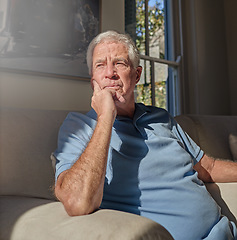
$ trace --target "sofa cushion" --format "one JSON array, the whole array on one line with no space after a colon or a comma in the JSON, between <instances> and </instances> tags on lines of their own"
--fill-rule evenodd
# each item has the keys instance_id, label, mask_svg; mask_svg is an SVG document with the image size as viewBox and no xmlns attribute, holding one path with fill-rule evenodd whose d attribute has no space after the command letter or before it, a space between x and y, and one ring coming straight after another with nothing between
<instances>
[{"instance_id":1,"label":"sofa cushion","mask_svg":"<svg viewBox=\"0 0 237 240\"><path fill-rule=\"evenodd\" d=\"M35 198L11 196L0 196L0 239L3 240L8 240L12 239L11 237L14 227L17 223L21 216L22 216L28 211L36 207L50 203L52 200L43 199ZM17 238L22 240L25 238ZM34 239L34 237L31 238Z\"/></svg>"},{"instance_id":2,"label":"sofa cushion","mask_svg":"<svg viewBox=\"0 0 237 240\"><path fill-rule=\"evenodd\" d=\"M50 186L54 185L54 174L50 159L51 152L55 150L57 145L57 137L59 128L66 116L68 112L66 111L29 110L25 109L0 109L0 167L0 195L13 195L37 197L50 199L54 198Z\"/></svg>"},{"instance_id":3,"label":"sofa cushion","mask_svg":"<svg viewBox=\"0 0 237 240\"><path fill-rule=\"evenodd\" d=\"M11 238L0 238L6 240L10 239L15 240L23 239L26 240L40 240L44 239L51 240L68 240L66 239L74 240L81 239L92 240L96 239L111 240L133 240L152 239L169 240L173 239L166 229L157 223L149 219L136 215L118 211L110 210L100 210L92 214L83 216L71 217L68 216L60 202L53 202L49 203L30 198L19 198L9 197L2 200L10 211L6 210L5 221L9 221L8 220L8 215L14 215L12 208L17 211L17 205L21 210L23 205L26 211L13 222L12 228ZM0 223L0 232L4 230ZM0 197L0 205L2 203ZM9 216L10 220L13 216ZM28 203L29 208L26 207ZM38 201L38 207L36 201Z\"/></svg>"},{"instance_id":4,"label":"sofa cushion","mask_svg":"<svg viewBox=\"0 0 237 240\"><path fill-rule=\"evenodd\" d=\"M234 161L237 161L237 134L236 136L232 134L230 134L229 137L229 142L230 148L233 158Z\"/></svg>"},{"instance_id":5,"label":"sofa cushion","mask_svg":"<svg viewBox=\"0 0 237 240\"><path fill-rule=\"evenodd\" d=\"M221 208L221 213L226 216L237 225L237 206L236 202L237 196L237 183L230 182L232 183L207 183L205 184L209 192Z\"/></svg>"}]
</instances>

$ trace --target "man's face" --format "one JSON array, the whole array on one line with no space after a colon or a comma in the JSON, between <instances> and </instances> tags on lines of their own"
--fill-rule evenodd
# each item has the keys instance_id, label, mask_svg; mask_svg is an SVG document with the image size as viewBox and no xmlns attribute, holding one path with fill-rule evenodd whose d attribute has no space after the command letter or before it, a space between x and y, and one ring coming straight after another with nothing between
<instances>
[{"instance_id":1,"label":"man's face","mask_svg":"<svg viewBox=\"0 0 237 240\"><path fill-rule=\"evenodd\" d=\"M112 42L104 42L97 45L94 50L93 55L92 76L92 80L96 80L99 85L101 89L108 88L114 89L120 93L126 100L130 100L134 97L133 93L136 83L139 81L141 73L141 67L134 69L129 59L127 48L122 43Z\"/></svg>"}]
</instances>

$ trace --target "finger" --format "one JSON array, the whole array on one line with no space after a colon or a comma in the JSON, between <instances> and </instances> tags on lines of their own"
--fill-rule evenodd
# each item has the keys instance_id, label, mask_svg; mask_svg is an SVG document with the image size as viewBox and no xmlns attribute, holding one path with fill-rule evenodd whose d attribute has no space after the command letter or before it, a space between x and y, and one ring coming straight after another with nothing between
<instances>
[{"instance_id":1,"label":"finger","mask_svg":"<svg viewBox=\"0 0 237 240\"><path fill-rule=\"evenodd\" d=\"M115 96L114 97L116 101L123 103L125 103L125 100L123 96L117 92L115 92Z\"/></svg>"}]
</instances>

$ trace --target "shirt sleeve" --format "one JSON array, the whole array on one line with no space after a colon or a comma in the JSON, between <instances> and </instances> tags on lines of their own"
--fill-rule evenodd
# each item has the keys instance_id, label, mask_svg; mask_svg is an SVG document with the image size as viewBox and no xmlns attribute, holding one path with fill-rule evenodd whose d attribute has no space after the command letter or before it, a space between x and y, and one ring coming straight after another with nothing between
<instances>
[{"instance_id":1,"label":"shirt sleeve","mask_svg":"<svg viewBox=\"0 0 237 240\"><path fill-rule=\"evenodd\" d=\"M69 113L67 117L60 128L58 136L58 146L56 150L53 154L56 159L55 176L55 183L59 175L64 171L70 169L72 165L76 162L86 147L91 137L94 130L95 121L87 116L79 113Z\"/></svg>"},{"instance_id":2,"label":"shirt sleeve","mask_svg":"<svg viewBox=\"0 0 237 240\"><path fill-rule=\"evenodd\" d=\"M204 154L204 153L201 149L192 139L181 127L173 118L174 123L173 127L173 131L184 147L188 153L192 156L194 165L198 162L200 161Z\"/></svg>"}]
</instances>

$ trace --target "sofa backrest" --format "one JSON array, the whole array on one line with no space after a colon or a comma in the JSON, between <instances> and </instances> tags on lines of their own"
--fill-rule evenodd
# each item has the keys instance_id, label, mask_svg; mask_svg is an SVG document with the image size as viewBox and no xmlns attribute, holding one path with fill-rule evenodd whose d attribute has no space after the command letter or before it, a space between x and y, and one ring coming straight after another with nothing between
<instances>
[{"instance_id":1,"label":"sofa backrest","mask_svg":"<svg viewBox=\"0 0 237 240\"><path fill-rule=\"evenodd\" d=\"M211 116L203 115L181 115L174 118L182 127L193 139L201 148L206 153L216 158L219 158L233 160L233 157L230 149L229 138L230 134L237 136L237 116L219 116L209 115Z\"/></svg>"},{"instance_id":2,"label":"sofa backrest","mask_svg":"<svg viewBox=\"0 0 237 240\"><path fill-rule=\"evenodd\" d=\"M64 111L17 109L1 109L0 110L0 195L15 195L36 197L50 199L54 199L53 193L50 186L54 186L54 174L50 158L51 153L57 148L57 141L58 131L63 121L67 115L69 111ZM237 116L209 116L183 115L175 118L183 128L200 146L205 152L215 157L230 159L232 158L228 142L228 137L230 133L237 135Z\"/></svg>"},{"instance_id":3,"label":"sofa backrest","mask_svg":"<svg viewBox=\"0 0 237 240\"><path fill-rule=\"evenodd\" d=\"M54 174L50 158L51 153L56 149L57 143L57 137L59 128L69 111L30 110L28 109L0 109L0 195L14 195L29 196L50 199L54 198L52 191L49 187L54 185Z\"/></svg>"}]
</instances>

